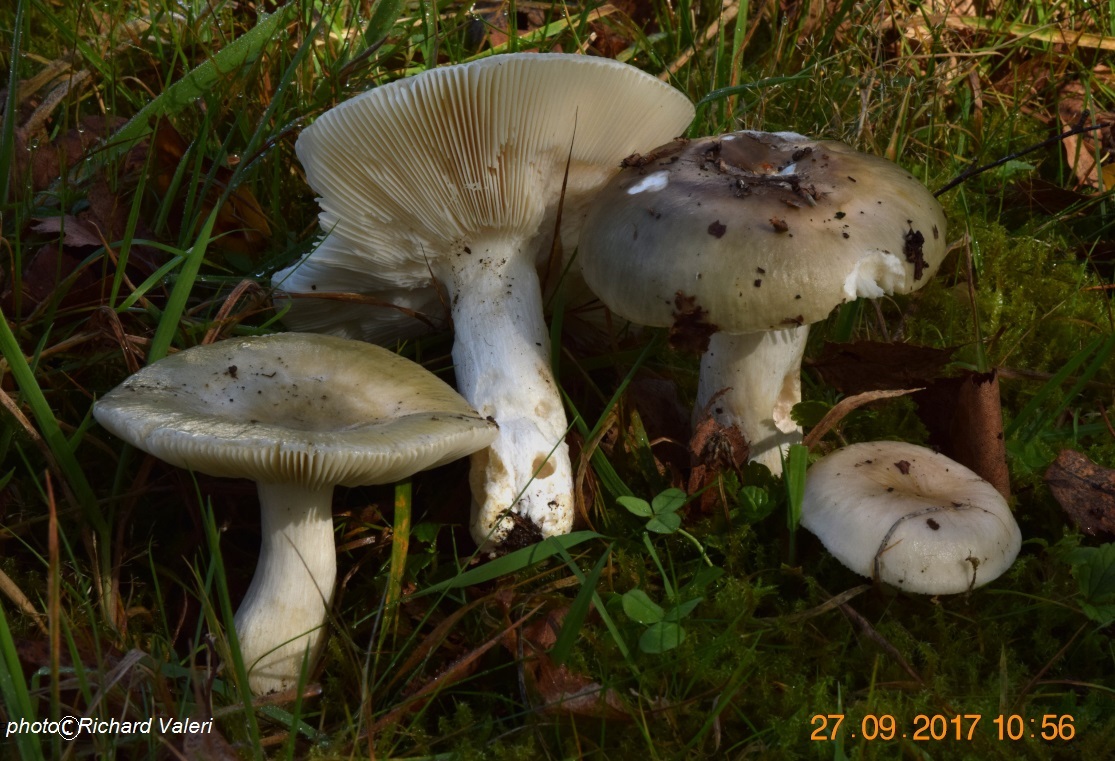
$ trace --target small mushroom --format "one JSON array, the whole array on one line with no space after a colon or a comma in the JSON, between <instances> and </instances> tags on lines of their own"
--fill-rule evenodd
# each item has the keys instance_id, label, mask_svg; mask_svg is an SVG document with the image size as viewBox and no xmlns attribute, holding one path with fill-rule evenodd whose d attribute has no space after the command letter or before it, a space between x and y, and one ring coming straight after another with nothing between
<instances>
[{"instance_id":1,"label":"small mushroom","mask_svg":"<svg viewBox=\"0 0 1115 761\"><path fill-rule=\"evenodd\" d=\"M262 540L257 569L234 620L252 691L260 694L287 689L296 683L305 654L315 658L323 641L322 632L337 573L330 498L335 485L353 486L388 483L459 458L488 445L496 435L495 425L479 416L451 387L418 365L383 348L331 336L285 333L193 347L151 364L123 382L93 405L97 422L123 440L171 464L215 476L248 478L257 481L261 512Z\"/></svg>"},{"instance_id":2,"label":"small mushroom","mask_svg":"<svg viewBox=\"0 0 1115 761\"><path fill-rule=\"evenodd\" d=\"M318 249L272 279L278 289L302 297L291 300L284 322L295 329L327 332L368 340L390 340L419 323L409 317L420 312L432 324L444 323L447 309L455 332L453 352L458 389L482 414L496 419L501 429L494 445L472 457L473 512L472 535L484 547L500 545L522 516L530 530L548 536L569 532L573 518L572 472L565 436L569 424L552 370L538 269L548 263L557 224L563 249L571 253L592 192L617 171L622 158L681 133L694 114L692 103L680 92L636 68L609 59L566 54L512 54L438 68L370 90L327 111L299 136L295 149L321 205L320 227L328 235ZM315 290L369 293L388 307L312 306Z\"/></svg>"},{"instance_id":3,"label":"small mushroom","mask_svg":"<svg viewBox=\"0 0 1115 761\"><path fill-rule=\"evenodd\" d=\"M962 593L992 581L1008 569L1020 551L1021 532L1004 498L996 488L965 467L932 450L905 442L880 441L849 445L824 457L808 470L800 524L816 535L831 553L852 571L910 592L933 595Z\"/></svg>"},{"instance_id":4,"label":"small mushroom","mask_svg":"<svg viewBox=\"0 0 1115 761\"><path fill-rule=\"evenodd\" d=\"M737 426L749 441L752 457L779 474L784 448L802 437L789 412L800 399L800 365L810 324L825 318L834 308L847 301L913 291L928 282L945 255L945 217L939 204L923 185L891 161L855 151L840 142L812 140L793 133L739 132L694 140L665 158L623 170L597 194L582 233L578 259L587 284L611 310L638 324L673 328L687 338L697 335L704 347L694 416L710 405L719 424Z\"/></svg>"}]
</instances>

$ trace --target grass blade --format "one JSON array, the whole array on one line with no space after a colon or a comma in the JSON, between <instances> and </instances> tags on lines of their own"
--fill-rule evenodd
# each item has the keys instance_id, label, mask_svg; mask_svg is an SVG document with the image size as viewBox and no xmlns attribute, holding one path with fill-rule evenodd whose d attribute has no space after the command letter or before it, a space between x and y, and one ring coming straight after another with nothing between
<instances>
[{"instance_id":1,"label":"grass blade","mask_svg":"<svg viewBox=\"0 0 1115 761\"><path fill-rule=\"evenodd\" d=\"M235 683L244 706L244 714L249 736L258 743L260 732L253 707L253 696L250 689L246 665L243 659L234 622L235 618L228 589L227 578L223 564L223 558L220 548L220 538L216 518L211 507L206 503L203 522L209 549L221 620L225 623L225 633L232 656L232 669L236 675Z\"/></svg>"},{"instance_id":2,"label":"grass blade","mask_svg":"<svg viewBox=\"0 0 1115 761\"><path fill-rule=\"evenodd\" d=\"M793 566L796 556L796 546L795 537L800 521L804 496L809 449L801 444L795 444L790 446L786 457L783 476L787 494L787 527L789 531L789 563Z\"/></svg>"},{"instance_id":3,"label":"grass blade","mask_svg":"<svg viewBox=\"0 0 1115 761\"><path fill-rule=\"evenodd\" d=\"M95 153L81 165L83 177L90 177L105 164L129 151L136 141L146 136L150 130L150 121L155 117L177 113L204 96L217 85L231 77L234 72L258 59L266 47L286 24L298 5L292 1L271 14L263 14L257 25L193 69L153 99L113 135L110 144L103 150Z\"/></svg>"},{"instance_id":4,"label":"grass blade","mask_svg":"<svg viewBox=\"0 0 1115 761\"><path fill-rule=\"evenodd\" d=\"M23 669L2 606L0 606L0 695L3 699L9 721L34 721L36 714L23 675ZM27 760L43 759L42 749L38 734L28 731L16 733L15 742L21 758Z\"/></svg>"},{"instance_id":5,"label":"grass blade","mask_svg":"<svg viewBox=\"0 0 1115 761\"><path fill-rule=\"evenodd\" d=\"M1059 415L1080 392L1091 378L1104 366L1115 349L1115 335L1095 338L1076 354L1051 378L1046 382L1011 422L1005 433L1007 440L1016 437L1025 444L1037 435L1047 422ZM1041 408L1061 385L1093 354L1094 358L1059 404L1052 409L1041 413Z\"/></svg>"},{"instance_id":6,"label":"grass blade","mask_svg":"<svg viewBox=\"0 0 1115 761\"><path fill-rule=\"evenodd\" d=\"M21 392L23 399L29 406L42 434L56 462L87 518L99 533L107 531L107 523L99 508L95 495L75 454L34 375L1 308L0 310L0 350Z\"/></svg>"},{"instance_id":7,"label":"grass blade","mask_svg":"<svg viewBox=\"0 0 1115 761\"><path fill-rule=\"evenodd\" d=\"M16 121L18 117L17 102L19 79L19 69L18 62L23 59L21 50L26 16L24 0L17 2L14 24L11 31L12 37L9 53L9 70L3 122L0 126L0 209L7 206L15 159L15 150L14 145Z\"/></svg>"},{"instance_id":8,"label":"grass blade","mask_svg":"<svg viewBox=\"0 0 1115 761\"><path fill-rule=\"evenodd\" d=\"M407 479L396 484L395 488L394 517L389 575L385 594L386 622L380 632L381 648L388 631L393 635L396 630L398 614L398 603L401 599L411 528L411 498L412 494L411 481Z\"/></svg>"},{"instance_id":9,"label":"grass blade","mask_svg":"<svg viewBox=\"0 0 1115 761\"><path fill-rule=\"evenodd\" d=\"M512 552L490 561L479 567L459 574L451 578L418 591L407 597L410 599L477 584L515 573L589 540L603 537L594 531L580 531L564 535L550 537L536 544Z\"/></svg>"},{"instance_id":10,"label":"grass blade","mask_svg":"<svg viewBox=\"0 0 1115 761\"><path fill-rule=\"evenodd\" d=\"M610 556L612 545L608 545L588 576L582 579L581 588L565 616L561 630L549 653L553 661L558 664L564 663L571 653L573 646L580 635L581 629L589 611L591 603L596 595L596 588L604 568Z\"/></svg>"},{"instance_id":11,"label":"grass blade","mask_svg":"<svg viewBox=\"0 0 1115 761\"><path fill-rule=\"evenodd\" d=\"M219 206L215 206L206 221L193 247L187 252L182 267L152 339L147 357L148 364L154 362L166 356L177 330L209 243L211 234L219 212Z\"/></svg>"}]
</instances>

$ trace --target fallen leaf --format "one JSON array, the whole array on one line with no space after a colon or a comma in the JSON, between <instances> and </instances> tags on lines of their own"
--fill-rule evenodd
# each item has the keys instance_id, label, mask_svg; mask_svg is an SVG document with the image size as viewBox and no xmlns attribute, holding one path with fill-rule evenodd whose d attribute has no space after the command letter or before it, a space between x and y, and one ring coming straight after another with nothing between
<instances>
[{"instance_id":1,"label":"fallen leaf","mask_svg":"<svg viewBox=\"0 0 1115 761\"><path fill-rule=\"evenodd\" d=\"M1062 508L1082 531L1093 536L1101 534L1115 534L1115 470L1097 465L1082 454L1071 450L1063 450L1046 472L1044 478L1054 497Z\"/></svg>"},{"instance_id":2,"label":"fallen leaf","mask_svg":"<svg viewBox=\"0 0 1115 761\"><path fill-rule=\"evenodd\" d=\"M241 757L220 731L218 727L208 726L203 732L186 732L182 738L182 752L185 758L189 758L193 761L238 761ZM196 721L204 722L210 720L197 718Z\"/></svg>"},{"instance_id":3,"label":"fallen leaf","mask_svg":"<svg viewBox=\"0 0 1115 761\"><path fill-rule=\"evenodd\" d=\"M35 218L32 228L35 232L62 234L63 246L82 247L98 247L102 245L102 241L96 230L90 227L82 221L71 215L65 215L43 218Z\"/></svg>"},{"instance_id":4,"label":"fallen leaf","mask_svg":"<svg viewBox=\"0 0 1115 761\"><path fill-rule=\"evenodd\" d=\"M946 454L972 470L994 486L1006 499L1010 499L1010 477L1007 464L1000 391L997 373L993 370L988 373L964 373L959 380L949 446L944 449Z\"/></svg>"},{"instance_id":5,"label":"fallen leaf","mask_svg":"<svg viewBox=\"0 0 1115 761\"><path fill-rule=\"evenodd\" d=\"M212 245L218 249L254 257L260 254L271 233L267 218L256 198L247 186L241 185L232 191L219 209L212 232ZM176 171L188 152L191 144L165 119L160 121L154 134L152 145L156 158L155 186L161 194L166 194L171 188ZM215 171L215 179L200 206L194 233L198 231L232 179L233 170L220 165ZM175 213L170 215L171 219L180 220L188 188L179 187L175 204ZM212 162L205 158L201 164L201 177L196 191L201 192L205 177L211 171Z\"/></svg>"},{"instance_id":6,"label":"fallen leaf","mask_svg":"<svg viewBox=\"0 0 1115 761\"><path fill-rule=\"evenodd\" d=\"M128 205L121 200L118 194L111 189L103 176L99 175L92 180L87 193L87 199L89 203L89 209L84 219L91 224L96 226L107 241L111 243L117 241L122 238L126 230L128 215Z\"/></svg>"},{"instance_id":7,"label":"fallen leaf","mask_svg":"<svg viewBox=\"0 0 1115 761\"><path fill-rule=\"evenodd\" d=\"M863 341L851 343L826 343L817 359L807 362L807 365L819 373L824 381L846 395L856 395L867 391L903 389L926 386L930 381L941 377L945 367L952 359L953 349L939 349L911 344Z\"/></svg>"},{"instance_id":8,"label":"fallen leaf","mask_svg":"<svg viewBox=\"0 0 1115 761\"><path fill-rule=\"evenodd\" d=\"M726 472L739 473L750 455L750 444L737 426L731 425L725 426L714 418L712 407L727 389L714 394L705 407L691 437L689 447L692 467L687 492L693 494L703 489L699 505L702 512L711 512L718 498L725 502L721 489L706 488L718 483L721 475Z\"/></svg>"},{"instance_id":9,"label":"fallen leaf","mask_svg":"<svg viewBox=\"0 0 1115 761\"><path fill-rule=\"evenodd\" d=\"M92 274L89 267L82 268L83 258L75 255L53 243L49 243L39 248L24 266L22 282L22 296L25 309L33 309L54 296L56 291L66 279L72 276L73 280L68 289L59 300L60 305L67 307L90 303L99 303L101 299L98 278ZM11 302L11 294L5 293L5 310Z\"/></svg>"},{"instance_id":10,"label":"fallen leaf","mask_svg":"<svg viewBox=\"0 0 1115 761\"><path fill-rule=\"evenodd\" d=\"M1062 87L1058 104L1058 116L1062 129L1067 130L1082 123L1103 125L1103 130L1070 136L1062 141L1068 163L1080 186L1107 189L1112 187L1107 167L1101 163L1105 159L1109 161L1115 147L1115 112L1096 111L1083 86L1078 82L1070 82Z\"/></svg>"},{"instance_id":11,"label":"fallen leaf","mask_svg":"<svg viewBox=\"0 0 1115 761\"><path fill-rule=\"evenodd\" d=\"M934 380L913 397L918 406L918 415L929 432L929 443L940 451L976 473L994 486L1006 499L1010 498L1010 480L1007 465L998 377L997 373L993 370L983 374L966 371L958 377Z\"/></svg>"},{"instance_id":12,"label":"fallen leaf","mask_svg":"<svg viewBox=\"0 0 1115 761\"><path fill-rule=\"evenodd\" d=\"M1058 215L1095 197L1093 196L1062 187L1054 183L1035 177L1026 177L1012 184L1008 196L1012 204L1024 207L1031 213L1038 213L1048 215Z\"/></svg>"},{"instance_id":13,"label":"fallen leaf","mask_svg":"<svg viewBox=\"0 0 1115 761\"><path fill-rule=\"evenodd\" d=\"M630 719L630 714L618 693L563 665L555 664L547 652L555 643L563 621L568 611L568 606L549 611L546 615L523 626L516 638L511 631L503 645L517 657L521 651L523 659L520 663L528 692L537 702L537 708L541 713L613 720Z\"/></svg>"},{"instance_id":14,"label":"fallen leaf","mask_svg":"<svg viewBox=\"0 0 1115 761\"><path fill-rule=\"evenodd\" d=\"M16 175L22 177L29 173L30 192L36 193L46 189L85 157L86 153L111 132L126 122L123 118L88 116L81 119L78 126L59 134L49 142L44 135L28 135L17 129L15 136ZM136 156L143 156L144 147L136 147L129 153L122 170L126 171L137 164ZM16 181L12 188L18 193L24 189L25 183ZM142 157L137 161L142 165Z\"/></svg>"}]
</instances>

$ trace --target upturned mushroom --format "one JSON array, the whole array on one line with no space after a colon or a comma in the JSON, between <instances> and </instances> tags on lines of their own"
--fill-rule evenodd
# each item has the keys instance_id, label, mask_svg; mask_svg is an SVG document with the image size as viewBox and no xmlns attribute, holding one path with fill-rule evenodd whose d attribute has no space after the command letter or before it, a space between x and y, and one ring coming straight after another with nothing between
<instances>
[{"instance_id":1,"label":"upturned mushroom","mask_svg":"<svg viewBox=\"0 0 1115 761\"><path fill-rule=\"evenodd\" d=\"M801 430L791 418L791 407L801 400L800 366L810 323L821 320L846 301L913 291L926 283L945 256L945 219L941 206L919 181L890 161L856 151L839 142L813 140L794 133L742 132L671 143L633 160L596 195L580 238L579 260L586 283L612 311L637 324L672 328L673 334L702 351L695 415L711 406L717 422L738 427L749 442L751 457L780 474L784 448L801 439Z\"/></svg>"},{"instance_id":2,"label":"upturned mushroom","mask_svg":"<svg viewBox=\"0 0 1115 761\"><path fill-rule=\"evenodd\" d=\"M1013 564L1021 545L1021 533L1007 503L995 487L965 467L934 451L905 442L878 441L850 445L825 456L808 470L800 524L812 532L837 559L854 572L910 592L933 595L963 593L996 579Z\"/></svg>"},{"instance_id":3,"label":"upturned mushroom","mask_svg":"<svg viewBox=\"0 0 1115 761\"><path fill-rule=\"evenodd\" d=\"M562 243L571 251L591 193L616 172L621 158L680 133L693 116L693 106L683 94L635 68L607 59L561 54L515 54L441 68L375 88L328 111L300 135L295 148L321 206L320 227L328 236L318 249L272 279L278 289L301 296L335 290L370 294L397 308L314 308L303 298L292 299L284 321L296 329L332 332L354 338L384 340L407 328L399 315L433 309L436 322L447 307L455 333L453 353L458 389L483 415L495 418L501 430L495 443L472 457L473 537L485 547L500 544L516 524L510 514L515 512L544 537L568 532L573 518L572 475L565 436L568 425L553 373L537 268L548 260L560 209Z\"/></svg>"},{"instance_id":4,"label":"upturned mushroom","mask_svg":"<svg viewBox=\"0 0 1115 761\"><path fill-rule=\"evenodd\" d=\"M169 463L213 476L248 478L257 481L261 510L262 540L257 569L234 620L252 691L260 694L287 689L296 683L305 654L315 658L323 641L322 632L337 575L330 500L334 487L388 483L465 456L491 443L496 433L495 425L477 414L451 387L415 363L377 346L329 336L288 333L227 341L187 349L145 367L94 404L94 415L100 424L125 441Z\"/></svg>"}]
</instances>

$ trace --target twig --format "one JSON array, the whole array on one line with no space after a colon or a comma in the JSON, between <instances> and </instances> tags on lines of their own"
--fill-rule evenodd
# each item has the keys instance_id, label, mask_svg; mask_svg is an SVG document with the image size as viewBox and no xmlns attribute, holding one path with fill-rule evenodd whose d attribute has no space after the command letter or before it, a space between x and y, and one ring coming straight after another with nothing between
<instances>
[{"instance_id":1,"label":"twig","mask_svg":"<svg viewBox=\"0 0 1115 761\"><path fill-rule=\"evenodd\" d=\"M845 398L832 407L804 439L803 443L807 448L812 449L816 446L826 433L834 427L848 414L857 408L874 401L906 395L922 390L920 387L911 389L885 390L868 391Z\"/></svg>"},{"instance_id":2,"label":"twig","mask_svg":"<svg viewBox=\"0 0 1115 761\"><path fill-rule=\"evenodd\" d=\"M847 590L830 598L821 604L802 612L785 616L767 617L752 619L755 623L768 626L791 624L797 624L828 612L846 604L852 599L871 588L870 584L863 584Z\"/></svg>"},{"instance_id":3,"label":"twig","mask_svg":"<svg viewBox=\"0 0 1115 761\"><path fill-rule=\"evenodd\" d=\"M49 518L48 527L48 566L47 587L51 686L50 690L52 706L61 706L60 674L62 631L60 596L61 592L61 575L57 511L51 475L49 469L43 473Z\"/></svg>"},{"instance_id":4,"label":"twig","mask_svg":"<svg viewBox=\"0 0 1115 761\"><path fill-rule=\"evenodd\" d=\"M438 325L433 318L419 312L370 295L344 292L299 292L281 291L282 298L299 299L308 298L338 301L392 309L396 310L423 323L433 329L439 329Z\"/></svg>"},{"instance_id":5,"label":"twig","mask_svg":"<svg viewBox=\"0 0 1115 761\"><path fill-rule=\"evenodd\" d=\"M230 315L234 307L249 290L253 291L254 301L259 302L264 296L264 290L254 281L245 279L239 282L225 300L201 342L203 344L210 344L216 341L224 328L239 322L246 315L242 313L234 317Z\"/></svg>"},{"instance_id":6,"label":"twig","mask_svg":"<svg viewBox=\"0 0 1115 761\"><path fill-rule=\"evenodd\" d=\"M729 24L736 19L739 13L739 1L724 2L716 21L705 30L702 39L702 43L706 44L719 35L721 27ZM694 45L690 47L669 65L666 71L659 75L659 79L667 81L681 69L698 51L698 46Z\"/></svg>"},{"instance_id":7,"label":"twig","mask_svg":"<svg viewBox=\"0 0 1115 761\"><path fill-rule=\"evenodd\" d=\"M1019 157L1074 136L1103 129L1106 125L1095 125L1085 126L1082 121L1089 115L1086 110L1082 115L1081 122L1068 130L1022 150L1008 155L988 164L966 170L942 187L934 192L934 196L940 196L973 176L1004 164Z\"/></svg>"},{"instance_id":8,"label":"twig","mask_svg":"<svg viewBox=\"0 0 1115 761\"><path fill-rule=\"evenodd\" d=\"M1115 439L1115 427L1113 427L1106 410L1103 404L1101 403L1098 410L1101 418L1111 436Z\"/></svg>"},{"instance_id":9,"label":"twig","mask_svg":"<svg viewBox=\"0 0 1115 761\"><path fill-rule=\"evenodd\" d=\"M392 725L415 705L431 697L445 685L453 683L464 677L465 673L470 666L485 653L500 643L505 635L521 626L543 607L539 604L515 622L474 650L449 665L441 672L429 680L416 691L404 699L401 704L392 709L378 719L365 736L371 737L386 727Z\"/></svg>"},{"instance_id":10,"label":"twig","mask_svg":"<svg viewBox=\"0 0 1115 761\"><path fill-rule=\"evenodd\" d=\"M7 392L0 388L0 406L10 413L40 451L50 470L58 480L63 493L70 504L80 507L81 503L69 487L62 469L48 443L34 426Z\"/></svg>"},{"instance_id":11,"label":"twig","mask_svg":"<svg viewBox=\"0 0 1115 761\"><path fill-rule=\"evenodd\" d=\"M140 368L140 355L129 342L121 321L116 311L106 305L102 305L96 309L96 315L107 323L107 329L120 348L127 369L130 374L136 374Z\"/></svg>"},{"instance_id":12,"label":"twig","mask_svg":"<svg viewBox=\"0 0 1115 761\"><path fill-rule=\"evenodd\" d=\"M42 616L14 581L0 568L0 591L11 600L21 612L30 617L39 630L45 635L49 637L49 632Z\"/></svg>"},{"instance_id":13,"label":"twig","mask_svg":"<svg viewBox=\"0 0 1115 761\"><path fill-rule=\"evenodd\" d=\"M873 627L868 620L846 603L841 603L839 608L857 629L863 635L878 645L909 675L921 686L925 686L924 679L913 669L900 652Z\"/></svg>"},{"instance_id":14,"label":"twig","mask_svg":"<svg viewBox=\"0 0 1115 761\"><path fill-rule=\"evenodd\" d=\"M1012 711L1017 708L1026 696L1041 679L1044 675L1057 661L1061 659L1078 637L1088 628L1089 624L1086 623L1077 629L1058 651L1026 684L1018 693L1012 706Z\"/></svg>"}]
</instances>

